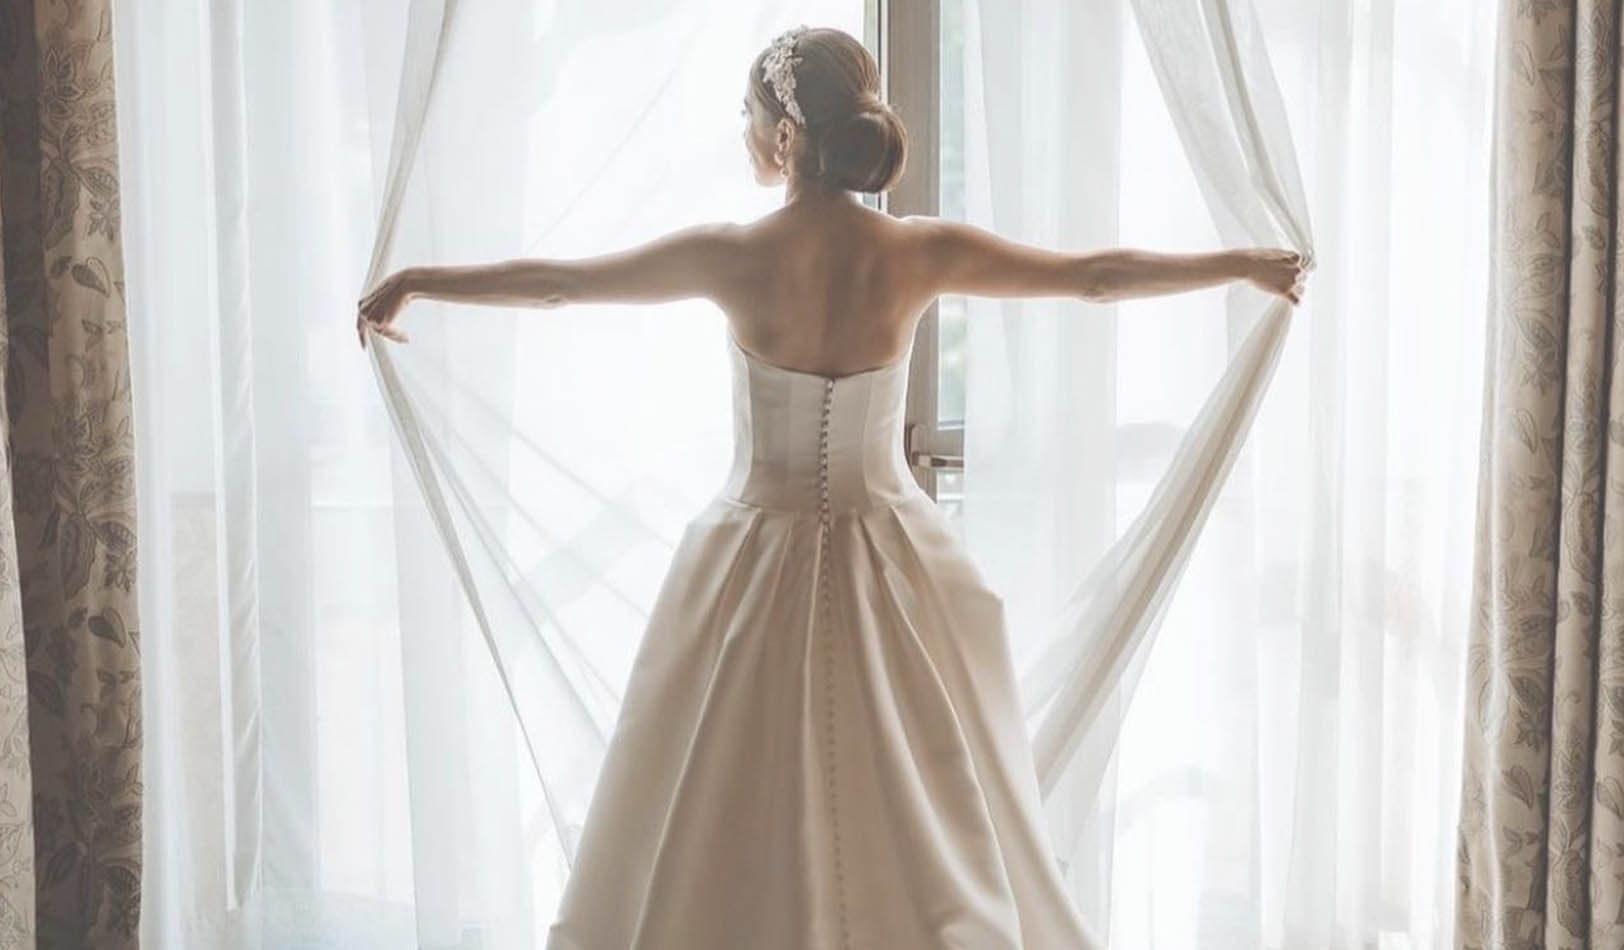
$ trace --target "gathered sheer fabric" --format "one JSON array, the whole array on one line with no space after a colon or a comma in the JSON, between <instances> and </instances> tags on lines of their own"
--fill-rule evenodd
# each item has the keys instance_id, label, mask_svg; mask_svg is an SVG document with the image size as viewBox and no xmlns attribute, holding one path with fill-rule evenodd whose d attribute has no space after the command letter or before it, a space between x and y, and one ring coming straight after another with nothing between
<instances>
[{"instance_id":1,"label":"gathered sheer fabric","mask_svg":"<svg viewBox=\"0 0 1624 950\"><path fill-rule=\"evenodd\" d=\"M733 399L725 324L707 303L528 310L415 302L401 321L413 342L358 350L352 314L388 206L393 239L378 267L585 255L622 248L699 220L752 220L781 200L752 182L739 138L745 65L780 30L801 21L865 33L864 0L460 0L425 32L425 4L179 0L113 8L140 519L144 744L142 942L161 946L535 948L581 855L585 805L659 589L689 522L730 474ZM1273 325L1262 293L1240 286L1123 303L942 298L942 419L965 419L965 474L941 473L941 504L1005 611L1030 750L1059 754L1042 795L1047 837L1081 917L1124 947L1227 949L1449 944L1470 548L1485 288L1494 8L1466 0L1410 4L1285 0L1133 9L1129 1L957 0L942 3L941 212L1044 247L1182 250L1294 242L1241 135L1219 15L1258 15L1298 146L1322 261L1303 306ZM1292 324L1238 456L1190 431L1224 417L1262 342ZM1213 461L1222 486L1201 515L1190 473ZM401 102L419 109L415 152L394 149ZM1248 77L1267 153L1285 138ZM1142 514L1153 497L1195 523ZM390 417L398 408L416 424L409 442ZM1233 18L1235 49L1256 46Z\"/></svg>"}]
</instances>

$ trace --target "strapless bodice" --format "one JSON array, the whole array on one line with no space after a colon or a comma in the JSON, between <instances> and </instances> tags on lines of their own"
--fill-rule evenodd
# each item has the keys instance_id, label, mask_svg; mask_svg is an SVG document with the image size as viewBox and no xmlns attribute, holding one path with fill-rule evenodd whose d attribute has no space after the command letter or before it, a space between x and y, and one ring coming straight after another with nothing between
<instances>
[{"instance_id":1,"label":"strapless bodice","mask_svg":"<svg viewBox=\"0 0 1624 950\"><path fill-rule=\"evenodd\" d=\"M908 368L907 354L887 365L843 376L827 376L775 366L749 353L728 333L733 375L734 458L722 496L761 508L823 510L831 514L884 506L926 494L915 481L904 458L903 436Z\"/></svg>"}]
</instances>

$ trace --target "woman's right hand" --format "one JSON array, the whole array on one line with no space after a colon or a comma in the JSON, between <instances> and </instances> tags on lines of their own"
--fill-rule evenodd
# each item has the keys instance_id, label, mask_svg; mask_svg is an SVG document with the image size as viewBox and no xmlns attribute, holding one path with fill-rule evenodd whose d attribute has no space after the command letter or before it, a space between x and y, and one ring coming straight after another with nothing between
<instances>
[{"instance_id":1,"label":"woman's right hand","mask_svg":"<svg viewBox=\"0 0 1624 950\"><path fill-rule=\"evenodd\" d=\"M413 278L415 272L409 268L392 274L379 283L374 289L359 301L356 327L361 347L365 347L366 331L370 329L395 342L404 343L409 341L409 336L392 325L399 313L414 296Z\"/></svg>"},{"instance_id":2,"label":"woman's right hand","mask_svg":"<svg viewBox=\"0 0 1624 950\"><path fill-rule=\"evenodd\" d=\"M1307 273L1313 266L1312 259L1290 249L1272 248L1260 248L1242 251L1243 269L1242 278L1268 292L1285 297L1295 305L1301 301Z\"/></svg>"}]
</instances>

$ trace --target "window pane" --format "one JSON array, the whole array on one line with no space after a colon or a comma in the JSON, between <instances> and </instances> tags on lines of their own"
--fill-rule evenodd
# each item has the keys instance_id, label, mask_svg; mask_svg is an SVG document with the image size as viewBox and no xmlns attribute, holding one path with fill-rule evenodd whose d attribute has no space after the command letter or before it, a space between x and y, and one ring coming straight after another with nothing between
<instances>
[{"instance_id":1,"label":"window pane","mask_svg":"<svg viewBox=\"0 0 1624 950\"><path fill-rule=\"evenodd\" d=\"M962 540L964 540L962 519L963 485L963 470L939 470L936 476L936 502Z\"/></svg>"},{"instance_id":2,"label":"window pane","mask_svg":"<svg viewBox=\"0 0 1624 950\"><path fill-rule=\"evenodd\" d=\"M939 214L959 221L965 218L964 25L964 0L942 0L940 7L939 168ZM962 425L965 407L966 353L965 303L960 297L943 297L939 303L938 422Z\"/></svg>"}]
</instances>

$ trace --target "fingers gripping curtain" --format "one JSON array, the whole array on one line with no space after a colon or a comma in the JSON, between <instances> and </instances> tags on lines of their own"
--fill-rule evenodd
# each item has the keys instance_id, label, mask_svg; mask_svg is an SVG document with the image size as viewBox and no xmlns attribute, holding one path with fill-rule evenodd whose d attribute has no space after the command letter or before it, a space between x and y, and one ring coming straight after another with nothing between
<instances>
[{"instance_id":1,"label":"fingers gripping curtain","mask_svg":"<svg viewBox=\"0 0 1624 950\"><path fill-rule=\"evenodd\" d=\"M454 417L443 403L445 381L405 372L394 348L374 335L368 348L376 378L423 502L499 672L543 793L548 819L565 860L570 859L619 698L612 676L602 673L589 632L571 629L552 597L572 566L550 563L532 570L523 532L546 533L547 525L525 524L517 535L506 519L526 520L524 507L502 503L546 484L514 478L505 461L468 453L472 428L523 442L527 452L548 459L548 447L513 429L507 404L483 397L460 380L459 403L471 413ZM1181 444L1145 509L1082 581L1023 669L1023 686L1040 777L1056 830L1070 827L1075 813L1088 810L1113 749L1116 733L1182 565L1246 433L1289 326L1290 309L1274 303L1263 310ZM1307 217L1283 113L1249 2L1140 0L1132 6L1178 128L1226 244L1283 244L1310 251ZM446 55L467 23L457 0L416 0L409 11L388 169L365 289L408 258L396 245L414 177L466 175L469 170L446 166L422 149L426 122L450 120L473 103L446 99L446 69L478 67ZM635 510L620 510L624 531L672 539ZM1241 291L1231 305L1257 307L1258 296ZM652 64L650 83L669 82L671 74ZM986 31L1002 7L981 12L981 30ZM647 115L625 117L635 135ZM520 238L507 256L529 252ZM1067 857L1071 843L1059 836L1060 852ZM432 256L433 244L412 250Z\"/></svg>"},{"instance_id":2,"label":"fingers gripping curtain","mask_svg":"<svg viewBox=\"0 0 1624 950\"><path fill-rule=\"evenodd\" d=\"M418 405L391 358L389 349L375 341L368 347L386 405L423 496L429 514L497 666L499 680L517 714L517 722L541 785L544 801L568 860L573 857L574 831L580 825L567 820L585 810L579 794L590 790L590 769L604 741L613 713L606 694L590 690L590 681L570 677L568 643L549 636L547 604L526 598L507 573L513 562L503 557L502 543L480 504L452 469L442 435L420 418ZM412 4L408 16L399 95L381 212L365 285L372 288L387 272L405 191L417 157L436 77L445 60L445 49L458 0L431 0ZM576 800L560 800L561 790L575 788Z\"/></svg>"}]
</instances>

